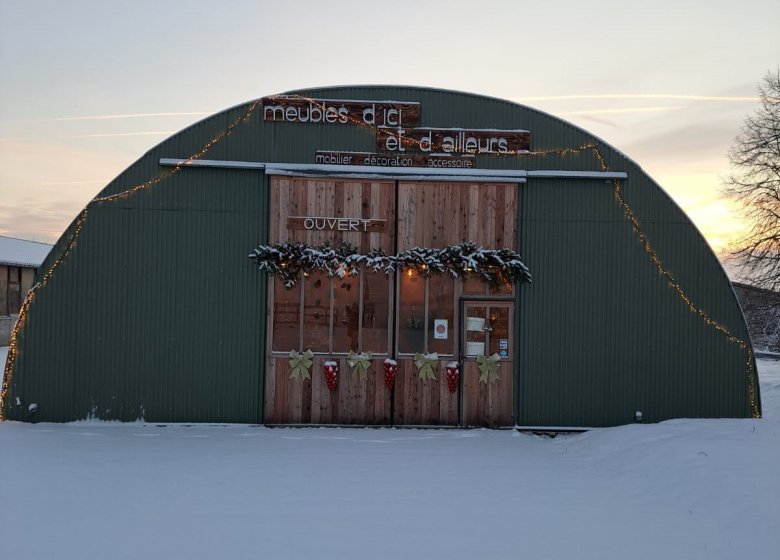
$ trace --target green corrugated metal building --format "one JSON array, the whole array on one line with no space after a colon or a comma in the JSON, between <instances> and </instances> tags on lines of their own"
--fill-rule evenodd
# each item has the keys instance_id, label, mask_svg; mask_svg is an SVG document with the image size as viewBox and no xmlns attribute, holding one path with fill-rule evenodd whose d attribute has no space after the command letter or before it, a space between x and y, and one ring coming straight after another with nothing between
<instances>
[{"instance_id":1,"label":"green corrugated metal building","mask_svg":"<svg viewBox=\"0 0 780 560\"><path fill-rule=\"evenodd\" d=\"M748 417L761 415L757 377L747 328L730 283L719 262L687 216L634 161L578 127L537 110L498 99L452 91L398 86L348 86L301 90L240 105L203 120L160 143L107 185L67 229L38 272L38 283L23 308L6 365L2 409L6 419L62 422L90 418L125 421L350 424L437 424L584 427L614 425L679 417ZM505 244L520 254L534 281L473 295L458 278L438 305L433 299L433 279L422 284L418 352L443 347L435 381L422 381L399 341L416 322L406 320L401 270L389 276L389 292L369 305L383 307L380 350L373 353L367 383L351 372L343 352L333 351L339 328L340 282L326 279L327 299L316 301L327 317L310 314L312 280L304 277L290 293L246 256L257 246L293 239L293 218L380 219L369 207L349 213L350 190L392 189L388 201L427 196L446 183L474 189L477 206L487 184L512 204L494 206L480 227L490 227L498 215L512 221L514 238ZM310 379L290 379L289 350L304 351L310 321L323 321L332 339L315 356ZM296 213L280 203L299 195L304 198L342 189L347 202ZM503 362L500 384L470 380L477 370L467 364L495 348ZM359 283L360 333L350 350L368 348L368 283ZM339 389L328 393L321 381L323 359L339 363ZM379 383L384 358L399 362L399 378L394 388ZM400 252L403 212L394 207L386 227ZM460 363L456 391L447 391L444 362ZM437 313L450 318L435 323L451 341L443 346L432 330ZM368 419L355 404L372 400L378 412ZM499 326L493 312L509 308L511 325ZM291 321L292 342L280 341L286 321ZM509 416L491 416L504 398ZM423 231L432 216L421 215L415 231ZM287 298L294 313L285 315L279 306ZM406 153L416 155L403 164L390 165ZM474 355L465 349L474 336L477 344Z\"/></svg>"}]
</instances>

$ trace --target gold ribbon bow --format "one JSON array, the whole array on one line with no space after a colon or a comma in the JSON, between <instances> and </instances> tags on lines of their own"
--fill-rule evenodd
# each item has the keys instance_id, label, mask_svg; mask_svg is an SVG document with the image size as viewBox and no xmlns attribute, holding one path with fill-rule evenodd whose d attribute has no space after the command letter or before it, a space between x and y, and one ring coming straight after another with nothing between
<instances>
[{"instance_id":1,"label":"gold ribbon bow","mask_svg":"<svg viewBox=\"0 0 780 560\"><path fill-rule=\"evenodd\" d=\"M289 355L289 362L291 369L290 379L312 379L309 370L313 363L313 352L309 349L302 353L292 350Z\"/></svg>"},{"instance_id":2,"label":"gold ribbon bow","mask_svg":"<svg viewBox=\"0 0 780 560\"><path fill-rule=\"evenodd\" d=\"M415 365L418 369L420 379L424 381L429 379L431 380L435 380L434 368L438 365L438 353L427 354L425 355L419 353L415 353L414 360Z\"/></svg>"},{"instance_id":3,"label":"gold ribbon bow","mask_svg":"<svg viewBox=\"0 0 780 560\"><path fill-rule=\"evenodd\" d=\"M357 353L350 351L347 357L347 362L352 371L353 375L356 375L362 382L366 377L368 368L371 366L371 360L372 356L371 353Z\"/></svg>"},{"instance_id":4,"label":"gold ribbon bow","mask_svg":"<svg viewBox=\"0 0 780 560\"><path fill-rule=\"evenodd\" d=\"M481 355L477 356L476 360L478 364L478 368L480 371L479 382L484 383L497 381L499 377L499 365L500 357L496 352L490 356Z\"/></svg>"}]
</instances>

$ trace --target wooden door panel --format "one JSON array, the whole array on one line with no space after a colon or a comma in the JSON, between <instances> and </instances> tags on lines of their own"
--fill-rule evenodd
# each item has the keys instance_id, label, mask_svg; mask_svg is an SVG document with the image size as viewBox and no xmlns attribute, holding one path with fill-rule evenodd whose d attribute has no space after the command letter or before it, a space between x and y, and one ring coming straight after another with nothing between
<instances>
[{"instance_id":1,"label":"wooden door panel","mask_svg":"<svg viewBox=\"0 0 780 560\"><path fill-rule=\"evenodd\" d=\"M501 360L499 367L499 379L493 382L483 383L479 382L480 371L475 360L467 359L462 367L462 378L463 426L487 426L491 427L510 426L514 424L513 411L513 363L509 360Z\"/></svg>"}]
</instances>

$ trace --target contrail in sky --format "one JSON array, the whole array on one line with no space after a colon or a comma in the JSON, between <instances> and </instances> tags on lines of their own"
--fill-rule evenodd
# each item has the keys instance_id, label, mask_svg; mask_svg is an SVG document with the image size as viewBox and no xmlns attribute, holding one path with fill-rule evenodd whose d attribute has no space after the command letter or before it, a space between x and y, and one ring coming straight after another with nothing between
<instances>
[{"instance_id":1,"label":"contrail in sky","mask_svg":"<svg viewBox=\"0 0 780 560\"><path fill-rule=\"evenodd\" d=\"M518 97L514 99L526 101L557 100L596 99L658 99L681 100L708 101L756 102L761 98L754 96L715 96L695 95L673 94L573 94L571 95L535 96L525 97Z\"/></svg>"},{"instance_id":2,"label":"contrail in sky","mask_svg":"<svg viewBox=\"0 0 780 560\"><path fill-rule=\"evenodd\" d=\"M632 113L653 112L676 110L682 109L683 106L659 106L655 107L644 107L615 109L600 109L586 110L566 111L556 112L556 114L563 115L583 115L606 114Z\"/></svg>"},{"instance_id":3,"label":"contrail in sky","mask_svg":"<svg viewBox=\"0 0 780 560\"><path fill-rule=\"evenodd\" d=\"M204 116L213 114L213 112L162 112L158 113L141 113L127 114L105 115L65 117L42 119L37 119L36 122L42 122L49 121L53 122L72 121L99 120L113 120L139 118L154 117L181 116Z\"/></svg>"},{"instance_id":4,"label":"contrail in sky","mask_svg":"<svg viewBox=\"0 0 780 560\"><path fill-rule=\"evenodd\" d=\"M133 136L152 135L168 135L173 134L177 131L149 131L147 132L114 133L98 134L91 134L70 136L69 138L92 138L115 137Z\"/></svg>"},{"instance_id":5,"label":"contrail in sky","mask_svg":"<svg viewBox=\"0 0 780 560\"><path fill-rule=\"evenodd\" d=\"M626 100L637 99L656 99L702 101L739 102L757 102L761 98L754 96L714 96L679 94L572 94L568 95L558 95L515 97L515 101L545 101L568 100L593 100L606 99L613 100L622 99ZM139 113L104 115L94 115L67 117L59 117L33 120L37 122L97 121L102 120L114 120L159 117L198 116L206 116L214 114L215 112L192 111L194 112L173 112Z\"/></svg>"}]
</instances>

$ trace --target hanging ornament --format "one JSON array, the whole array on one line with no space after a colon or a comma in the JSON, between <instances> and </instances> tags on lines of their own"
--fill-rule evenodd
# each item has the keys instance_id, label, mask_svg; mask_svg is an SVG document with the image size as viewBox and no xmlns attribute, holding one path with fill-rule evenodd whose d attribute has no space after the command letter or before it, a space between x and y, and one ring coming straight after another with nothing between
<instances>
[{"instance_id":1,"label":"hanging ornament","mask_svg":"<svg viewBox=\"0 0 780 560\"><path fill-rule=\"evenodd\" d=\"M327 387L330 391L334 391L337 385L338 367L338 363L335 361L325 361L323 364L323 374L326 380Z\"/></svg>"},{"instance_id":2,"label":"hanging ornament","mask_svg":"<svg viewBox=\"0 0 780 560\"><path fill-rule=\"evenodd\" d=\"M478 368L480 371L479 382L483 383L494 382L499 379L499 365L500 357L496 352L490 356L481 355L477 356L476 360L478 364Z\"/></svg>"},{"instance_id":3,"label":"hanging ornament","mask_svg":"<svg viewBox=\"0 0 780 560\"><path fill-rule=\"evenodd\" d=\"M309 371L313 363L313 352L309 349L302 353L292 350L289 355L289 363L291 370L290 379L310 379L311 377Z\"/></svg>"},{"instance_id":4,"label":"hanging ornament","mask_svg":"<svg viewBox=\"0 0 780 560\"><path fill-rule=\"evenodd\" d=\"M438 353L425 354L415 353L414 360L415 365L418 369L419 378L424 381L429 380L435 380L436 378L434 372L438 364Z\"/></svg>"},{"instance_id":5,"label":"hanging ornament","mask_svg":"<svg viewBox=\"0 0 780 560\"><path fill-rule=\"evenodd\" d=\"M446 373L448 388L451 393L455 393L458 388L460 375L459 368L459 363L456 361L450 361L446 367L447 373Z\"/></svg>"},{"instance_id":6,"label":"hanging ornament","mask_svg":"<svg viewBox=\"0 0 780 560\"><path fill-rule=\"evenodd\" d=\"M388 390L392 390L394 382L397 372L398 365L396 360L390 359L384 359L384 372L385 384Z\"/></svg>"},{"instance_id":7,"label":"hanging ornament","mask_svg":"<svg viewBox=\"0 0 780 560\"><path fill-rule=\"evenodd\" d=\"M357 376L360 381L364 380L367 375L367 371L370 367L372 357L371 353L357 353L350 351L347 357L347 362L352 371L353 376Z\"/></svg>"}]
</instances>

